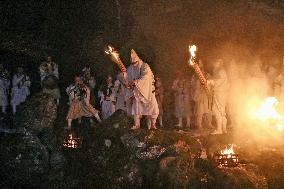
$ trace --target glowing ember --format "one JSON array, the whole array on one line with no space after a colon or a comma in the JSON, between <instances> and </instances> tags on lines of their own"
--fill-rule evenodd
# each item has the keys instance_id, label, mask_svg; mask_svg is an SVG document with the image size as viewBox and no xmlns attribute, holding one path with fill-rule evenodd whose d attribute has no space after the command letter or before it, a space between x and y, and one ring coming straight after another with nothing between
<instances>
[{"instance_id":1,"label":"glowing ember","mask_svg":"<svg viewBox=\"0 0 284 189\"><path fill-rule=\"evenodd\" d=\"M225 166L226 167L233 167L238 165L239 163L239 161L238 154L234 152L233 145L234 144L230 145L228 145L230 146L223 150L222 149L220 153L215 155L215 159L219 165L221 167Z\"/></svg>"},{"instance_id":2,"label":"glowing ember","mask_svg":"<svg viewBox=\"0 0 284 189\"><path fill-rule=\"evenodd\" d=\"M81 146L82 142L83 141L79 138L72 137L74 136L71 134L69 134L67 139L64 141L63 146L63 147L70 148L77 148Z\"/></svg>"},{"instance_id":3,"label":"glowing ember","mask_svg":"<svg viewBox=\"0 0 284 189\"><path fill-rule=\"evenodd\" d=\"M276 109L276 105L277 106L279 102L278 101L275 97L267 97L264 101L260 106L260 108L253 113L253 116L259 120L267 124L269 124L269 126L275 126L275 128L279 131L284 131L284 116L278 113Z\"/></svg>"}]
</instances>

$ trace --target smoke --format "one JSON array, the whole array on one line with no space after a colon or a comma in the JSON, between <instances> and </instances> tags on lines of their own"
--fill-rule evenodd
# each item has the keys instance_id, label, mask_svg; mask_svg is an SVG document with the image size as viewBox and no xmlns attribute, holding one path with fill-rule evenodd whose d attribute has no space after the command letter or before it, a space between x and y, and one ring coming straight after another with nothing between
<instances>
[{"instance_id":1,"label":"smoke","mask_svg":"<svg viewBox=\"0 0 284 189\"><path fill-rule=\"evenodd\" d=\"M242 0L233 2L219 1L175 1L175 3L161 1L148 2L134 13L134 19L137 30L132 31L133 36L138 36L142 33L151 45L155 55L155 67L162 78L166 88L169 88L174 78L174 70L180 70L184 72L188 75L191 75L190 69L186 64L188 56L188 44L196 44L198 47L198 55L203 61L208 72L211 72L215 59L220 58L224 58L225 66L227 71L230 84L230 88L227 94L229 98L227 107L232 126L236 131L236 138L241 138L245 139L252 138L259 140L259 136L267 136L268 142L271 138L275 139L274 131L270 132L263 125L253 118L252 113L259 107L266 97L273 96L272 82L279 73L282 62L282 57L284 53L284 40L283 35L284 31L283 14L276 5L272 8L268 5L260 1L248 1ZM274 70L275 68L275 73L269 73ZM167 108L171 108L168 104Z\"/></svg>"}]
</instances>

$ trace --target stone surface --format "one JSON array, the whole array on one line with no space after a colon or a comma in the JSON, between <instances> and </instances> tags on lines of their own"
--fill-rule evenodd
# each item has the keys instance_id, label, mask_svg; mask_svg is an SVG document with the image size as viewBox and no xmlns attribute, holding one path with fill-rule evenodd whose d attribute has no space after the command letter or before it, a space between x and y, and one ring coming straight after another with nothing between
<instances>
[{"instance_id":1,"label":"stone surface","mask_svg":"<svg viewBox=\"0 0 284 189\"><path fill-rule=\"evenodd\" d=\"M1 177L0 181L2 186L17 186L30 187L39 185L41 180L41 176L47 173L48 167L48 163L49 155L47 150L44 145L40 142L38 138L33 135L30 131L26 131L23 133L14 134L0 138L0 149L1 153L0 157L1 171L0 170Z\"/></svg>"}]
</instances>

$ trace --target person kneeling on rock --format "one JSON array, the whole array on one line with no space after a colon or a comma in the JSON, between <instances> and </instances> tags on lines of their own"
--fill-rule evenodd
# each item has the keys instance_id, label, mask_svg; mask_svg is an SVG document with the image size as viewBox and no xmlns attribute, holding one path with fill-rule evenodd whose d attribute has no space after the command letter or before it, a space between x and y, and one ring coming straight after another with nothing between
<instances>
[{"instance_id":1,"label":"person kneeling on rock","mask_svg":"<svg viewBox=\"0 0 284 189\"><path fill-rule=\"evenodd\" d=\"M72 120L76 119L80 119L79 120L83 117L94 117L96 118L98 122L102 122L98 114L100 112L94 108L90 103L90 89L84 84L82 79L80 75L76 75L75 78L75 83L69 86L66 90L66 91L69 96L70 101L70 105L67 117L68 125L68 129L72 128L71 127ZM91 121L92 123L92 118Z\"/></svg>"}]
</instances>

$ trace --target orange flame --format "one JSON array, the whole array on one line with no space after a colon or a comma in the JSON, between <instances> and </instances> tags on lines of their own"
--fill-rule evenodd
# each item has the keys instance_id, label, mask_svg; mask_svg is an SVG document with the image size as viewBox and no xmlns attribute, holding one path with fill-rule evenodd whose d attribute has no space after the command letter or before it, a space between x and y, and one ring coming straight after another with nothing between
<instances>
[{"instance_id":1,"label":"orange flame","mask_svg":"<svg viewBox=\"0 0 284 189\"><path fill-rule=\"evenodd\" d=\"M189 61L191 65L194 65L195 64L194 60L196 56L197 46L195 45L189 45L190 60Z\"/></svg>"},{"instance_id":2,"label":"orange flame","mask_svg":"<svg viewBox=\"0 0 284 189\"><path fill-rule=\"evenodd\" d=\"M221 150L221 154L224 155L228 155L228 157L232 155L233 154L235 154L233 147L235 145L231 144L233 145L229 145L230 147L223 150Z\"/></svg>"},{"instance_id":3,"label":"orange flame","mask_svg":"<svg viewBox=\"0 0 284 189\"><path fill-rule=\"evenodd\" d=\"M106 54L111 55L118 61L118 54L112 46L108 45L107 49L105 51Z\"/></svg>"},{"instance_id":4,"label":"orange flame","mask_svg":"<svg viewBox=\"0 0 284 189\"><path fill-rule=\"evenodd\" d=\"M71 134L69 134L68 137L67 142L63 144L64 147L73 148L77 148L77 144L78 145L74 138L73 139L73 135Z\"/></svg>"},{"instance_id":5,"label":"orange flame","mask_svg":"<svg viewBox=\"0 0 284 189\"><path fill-rule=\"evenodd\" d=\"M284 116L278 113L276 109L277 104L278 106L279 101L274 97L267 97L261 105L259 109L253 113L254 117L255 117L261 121L263 122L267 122L272 121L276 122L276 129L279 131L284 131Z\"/></svg>"}]
</instances>

